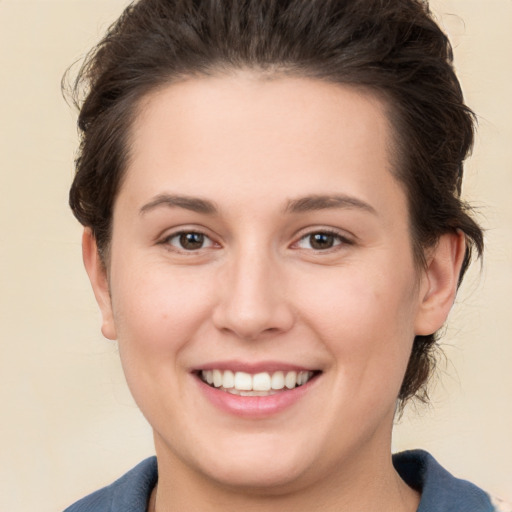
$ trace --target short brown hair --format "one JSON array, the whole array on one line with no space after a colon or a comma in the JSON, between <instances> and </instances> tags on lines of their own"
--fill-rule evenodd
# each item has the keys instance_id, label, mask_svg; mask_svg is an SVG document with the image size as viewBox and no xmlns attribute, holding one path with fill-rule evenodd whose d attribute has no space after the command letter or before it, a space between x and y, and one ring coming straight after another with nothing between
<instances>
[{"instance_id":1,"label":"short brown hair","mask_svg":"<svg viewBox=\"0 0 512 512\"><path fill-rule=\"evenodd\" d=\"M70 191L70 205L77 219L84 225L92 228L101 255L106 261L110 239L113 207L129 157L129 133L140 99L149 92L184 77L205 75L243 68L282 73L368 88L386 98L396 139L397 179L402 182L408 197L412 241L417 262L423 262L424 249L435 244L442 234L459 230L465 234L467 246L459 284L469 264L474 247L480 255L483 249L483 232L469 214L469 208L460 198L463 162L472 148L475 117L464 103L461 88L453 69L451 44L433 19L426 1L416 0L140 0L131 4L87 57L75 83L73 97L80 110L78 124L82 137L76 165L76 175ZM436 334L415 337L412 353L399 396L402 403L414 395L426 400L426 384L435 361L433 354ZM86 90L83 102L80 92Z\"/></svg>"}]
</instances>

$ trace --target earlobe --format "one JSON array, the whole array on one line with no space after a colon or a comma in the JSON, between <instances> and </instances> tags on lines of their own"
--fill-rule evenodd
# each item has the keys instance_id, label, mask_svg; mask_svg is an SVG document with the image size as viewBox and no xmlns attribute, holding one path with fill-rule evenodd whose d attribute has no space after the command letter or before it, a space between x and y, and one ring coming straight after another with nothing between
<instances>
[{"instance_id":1,"label":"earlobe","mask_svg":"<svg viewBox=\"0 0 512 512\"><path fill-rule=\"evenodd\" d=\"M101 330L103 335L110 340L114 340L117 338L113 314L107 274L106 270L100 258L96 241L91 229L87 227L84 230L82 238L82 251L84 264L92 286L95 297L100 309L102 317L102 325Z\"/></svg>"},{"instance_id":2,"label":"earlobe","mask_svg":"<svg viewBox=\"0 0 512 512\"><path fill-rule=\"evenodd\" d=\"M420 293L420 303L415 325L415 335L428 335L432 334L442 327L447 318L455 299L459 276L465 253L465 235L460 231L453 233L448 233L441 236L437 244L429 255L427 262L427 267L424 273Z\"/></svg>"}]
</instances>

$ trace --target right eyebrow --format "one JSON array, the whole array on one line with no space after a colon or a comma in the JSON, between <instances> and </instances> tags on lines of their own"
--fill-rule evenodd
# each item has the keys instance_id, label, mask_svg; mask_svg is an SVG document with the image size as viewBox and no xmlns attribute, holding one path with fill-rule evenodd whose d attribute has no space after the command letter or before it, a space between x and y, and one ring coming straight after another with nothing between
<instances>
[{"instance_id":1,"label":"right eyebrow","mask_svg":"<svg viewBox=\"0 0 512 512\"><path fill-rule=\"evenodd\" d=\"M293 213L301 213L320 210L341 208L350 209L357 209L365 211L375 215L377 214L376 210L369 204L356 197L345 195L311 195L292 200L289 201L285 209L286 212Z\"/></svg>"},{"instance_id":2,"label":"right eyebrow","mask_svg":"<svg viewBox=\"0 0 512 512\"><path fill-rule=\"evenodd\" d=\"M213 202L201 198L190 196L166 194L159 194L141 208L139 213L142 215L159 207L176 207L185 209L204 214L213 215L218 214L218 210Z\"/></svg>"}]
</instances>

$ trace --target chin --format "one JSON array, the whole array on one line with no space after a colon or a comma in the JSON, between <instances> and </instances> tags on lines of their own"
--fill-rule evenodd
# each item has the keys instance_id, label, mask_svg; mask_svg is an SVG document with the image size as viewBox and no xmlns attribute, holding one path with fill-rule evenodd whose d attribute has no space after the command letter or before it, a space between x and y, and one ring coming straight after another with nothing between
<instances>
[{"instance_id":1,"label":"chin","mask_svg":"<svg viewBox=\"0 0 512 512\"><path fill-rule=\"evenodd\" d=\"M199 461L199 470L210 479L225 487L235 488L245 492L262 493L273 493L283 492L296 486L298 482L302 482L308 467L314 466L314 461L309 459L308 454L302 453L297 444L276 441L267 443L253 438L251 444L233 442L228 449L212 451L209 455L205 452ZM217 455L222 452L222 456ZM302 446L306 446L303 442Z\"/></svg>"},{"instance_id":2,"label":"chin","mask_svg":"<svg viewBox=\"0 0 512 512\"><path fill-rule=\"evenodd\" d=\"M233 464L229 467L222 468L212 475L210 470L208 477L215 481L223 487L228 488L235 489L241 492L253 494L280 494L291 490L298 486L298 482L301 482L303 473L300 469L291 465L284 464L266 463L264 464L259 461L249 461L247 460L240 463Z\"/></svg>"}]
</instances>

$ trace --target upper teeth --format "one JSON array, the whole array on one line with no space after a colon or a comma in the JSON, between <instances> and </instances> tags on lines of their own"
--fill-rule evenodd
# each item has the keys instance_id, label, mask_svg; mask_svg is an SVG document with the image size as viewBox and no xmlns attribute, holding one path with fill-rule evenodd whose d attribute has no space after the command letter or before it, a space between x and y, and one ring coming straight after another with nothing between
<instances>
[{"instance_id":1,"label":"upper teeth","mask_svg":"<svg viewBox=\"0 0 512 512\"><path fill-rule=\"evenodd\" d=\"M228 370L223 371L215 369L201 371L201 376L204 381L217 388L233 389L241 391L261 391L280 390L286 388L291 389L304 384L313 377L313 372L307 371L276 371L271 374L267 372L263 372L255 374L251 374L244 372L235 372Z\"/></svg>"}]
</instances>

